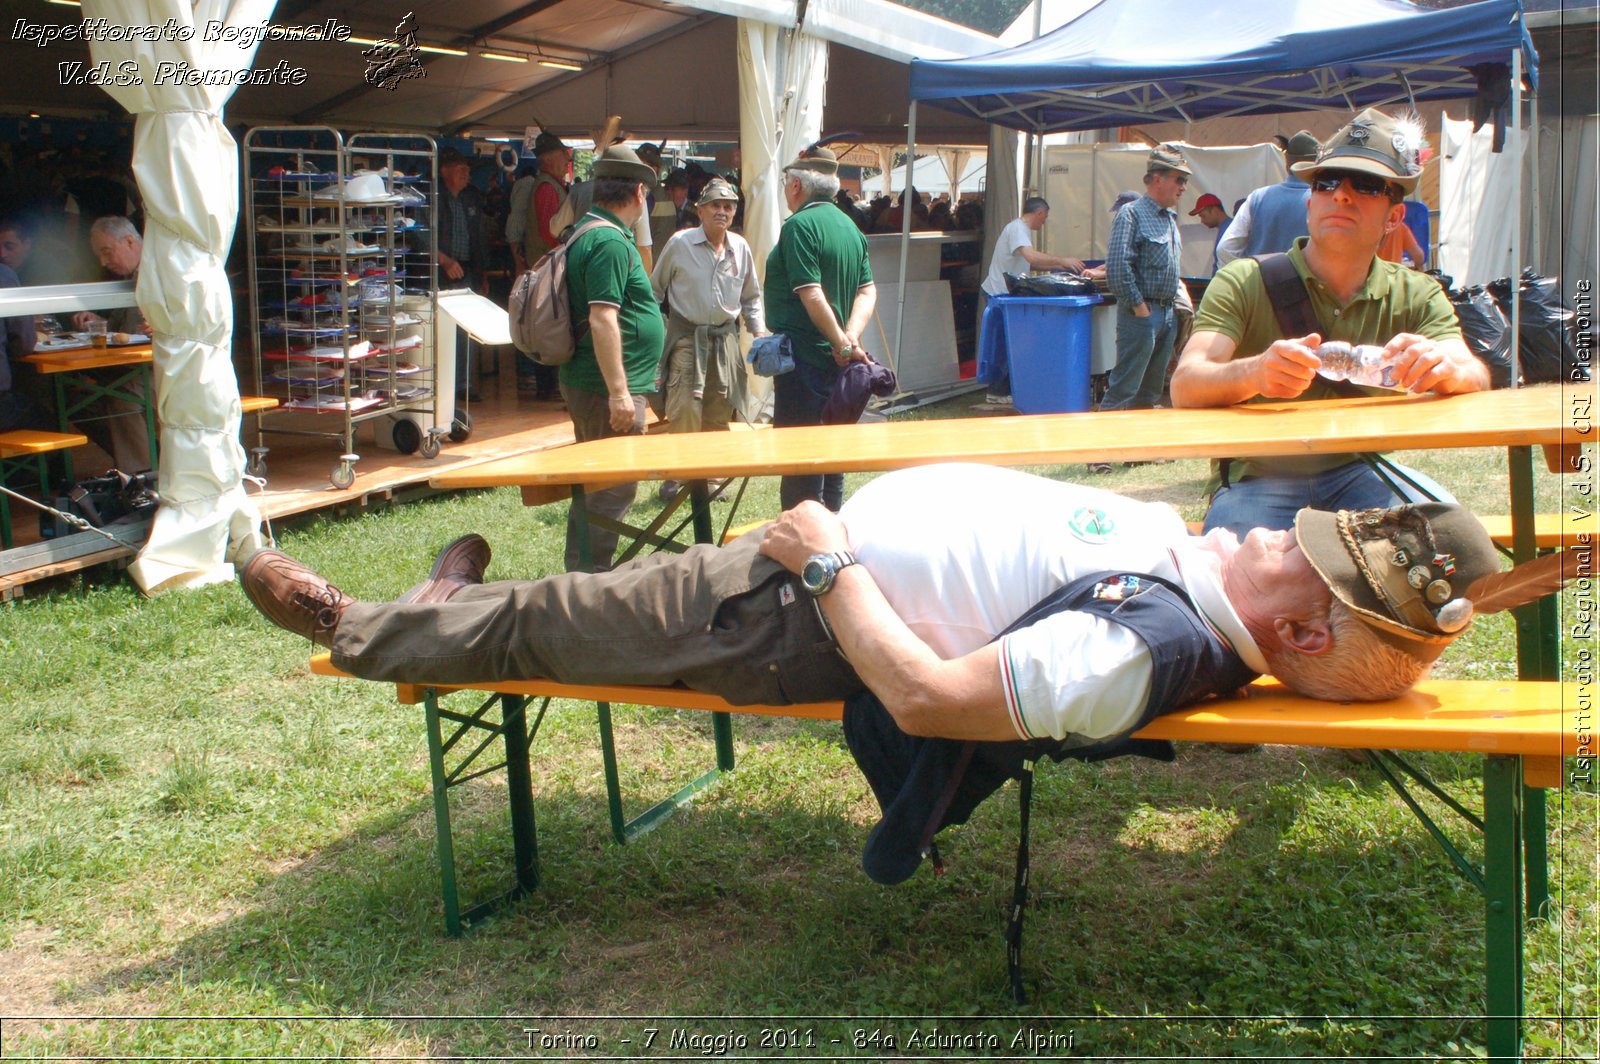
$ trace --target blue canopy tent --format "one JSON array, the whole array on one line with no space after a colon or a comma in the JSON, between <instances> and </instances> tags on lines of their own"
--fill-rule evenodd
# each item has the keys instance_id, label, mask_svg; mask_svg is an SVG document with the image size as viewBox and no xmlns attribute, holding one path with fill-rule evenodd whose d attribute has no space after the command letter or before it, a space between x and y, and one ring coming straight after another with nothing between
<instances>
[{"instance_id":1,"label":"blue canopy tent","mask_svg":"<svg viewBox=\"0 0 1600 1064\"><path fill-rule=\"evenodd\" d=\"M1403 0L1203 0L1104 0L1054 31L1010 50L958 60L911 62L910 98L1028 132L1094 129L1150 122L1329 108L1350 109L1477 95L1481 87L1476 69L1521 57L1528 86L1535 85L1536 55L1522 19L1521 0L1487 0L1451 8L1425 8Z\"/></svg>"},{"instance_id":2,"label":"blue canopy tent","mask_svg":"<svg viewBox=\"0 0 1600 1064\"><path fill-rule=\"evenodd\" d=\"M1004 51L957 60L911 62L908 152L915 153L917 107L923 102L1031 134L1325 108L1350 110L1474 96L1515 126L1520 117L1522 88L1536 86L1537 56L1523 22L1521 0L1486 0L1444 8L1394 0L1185 0L1102 0L1075 19L1034 40ZM1513 227L1513 262L1521 262L1520 227Z\"/></svg>"}]
</instances>

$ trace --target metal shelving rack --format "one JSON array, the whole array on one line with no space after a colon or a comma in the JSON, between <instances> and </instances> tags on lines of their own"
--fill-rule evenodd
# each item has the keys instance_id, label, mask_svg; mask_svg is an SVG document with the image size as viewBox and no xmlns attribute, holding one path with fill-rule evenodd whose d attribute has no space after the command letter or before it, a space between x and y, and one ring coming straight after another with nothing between
<instances>
[{"instance_id":1,"label":"metal shelving rack","mask_svg":"<svg viewBox=\"0 0 1600 1064\"><path fill-rule=\"evenodd\" d=\"M436 457L454 419L452 381L440 383L434 347L436 237L433 225L437 178L434 140L418 134L362 133L350 137L321 125L252 127L244 139L250 303L257 394L279 399L279 407L260 416L249 472L265 475L268 434L336 439L343 446L329 480L338 489L354 484L358 427L375 422L375 442L408 453Z\"/></svg>"}]
</instances>

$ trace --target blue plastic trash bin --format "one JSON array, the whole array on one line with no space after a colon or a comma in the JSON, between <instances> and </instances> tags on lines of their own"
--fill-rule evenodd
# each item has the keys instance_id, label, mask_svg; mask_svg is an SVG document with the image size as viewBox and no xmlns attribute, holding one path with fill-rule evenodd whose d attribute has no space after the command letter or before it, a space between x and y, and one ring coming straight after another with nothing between
<instances>
[{"instance_id":1,"label":"blue plastic trash bin","mask_svg":"<svg viewBox=\"0 0 1600 1064\"><path fill-rule=\"evenodd\" d=\"M1091 308L1102 301L1098 295L1049 297L991 296L984 318L980 370L994 363L999 352L1004 352L1010 368L1012 392L1017 411L1028 414L1090 411Z\"/></svg>"}]
</instances>

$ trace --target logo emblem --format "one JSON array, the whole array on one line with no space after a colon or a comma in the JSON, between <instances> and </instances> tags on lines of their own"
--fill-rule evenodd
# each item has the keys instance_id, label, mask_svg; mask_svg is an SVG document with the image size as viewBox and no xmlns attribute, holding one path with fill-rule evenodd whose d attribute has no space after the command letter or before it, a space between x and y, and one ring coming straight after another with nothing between
<instances>
[{"instance_id":1,"label":"logo emblem","mask_svg":"<svg viewBox=\"0 0 1600 1064\"><path fill-rule=\"evenodd\" d=\"M404 80L426 76L426 72L417 56L416 20L413 12L408 12L396 26L394 36L382 40L362 52L368 63L363 76L368 84L392 91Z\"/></svg>"},{"instance_id":2,"label":"logo emblem","mask_svg":"<svg viewBox=\"0 0 1600 1064\"><path fill-rule=\"evenodd\" d=\"M1348 139L1351 143L1364 146L1369 138L1371 132L1370 127L1364 124L1359 124L1353 123L1348 134Z\"/></svg>"},{"instance_id":3,"label":"logo emblem","mask_svg":"<svg viewBox=\"0 0 1600 1064\"><path fill-rule=\"evenodd\" d=\"M1068 523L1068 529L1077 538L1088 543L1097 544L1108 543L1115 531L1115 522L1105 511L1092 507L1083 507L1076 511Z\"/></svg>"}]
</instances>

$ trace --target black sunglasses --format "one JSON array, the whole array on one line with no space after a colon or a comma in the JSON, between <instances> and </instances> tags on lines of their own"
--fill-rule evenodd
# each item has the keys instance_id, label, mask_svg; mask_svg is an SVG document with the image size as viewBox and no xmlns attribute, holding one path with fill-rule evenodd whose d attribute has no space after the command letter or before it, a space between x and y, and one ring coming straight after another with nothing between
<instances>
[{"instance_id":1,"label":"black sunglasses","mask_svg":"<svg viewBox=\"0 0 1600 1064\"><path fill-rule=\"evenodd\" d=\"M1390 182L1378 176L1365 173L1335 170L1320 172L1311 183L1312 190L1321 193L1332 193L1337 191L1342 183L1348 182L1353 192L1359 195L1373 197L1391 197Z\"/></svg>"}]
</instances>

